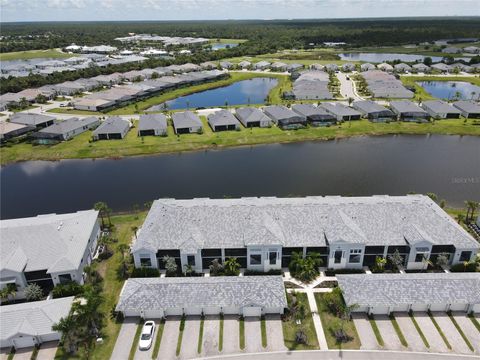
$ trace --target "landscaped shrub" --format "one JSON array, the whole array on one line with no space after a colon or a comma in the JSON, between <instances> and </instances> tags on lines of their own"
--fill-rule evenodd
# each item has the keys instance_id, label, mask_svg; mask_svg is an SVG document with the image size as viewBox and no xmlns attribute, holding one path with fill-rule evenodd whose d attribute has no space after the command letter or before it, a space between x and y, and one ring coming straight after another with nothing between
<instances>
[{"instance_id":1,"label":"landscaped shrub","mask_svg":"<svg viewBox=\"0 0 480 360\"><path fill-rule=\"evenodd\" d=\"M43 297L43 292L42 288L38 285L34 283L30 284L25 288L24 293L25 297L28 302L41 300Z\"/></svg>"},{"instance_id":2,"label":"landscaped shrub","mask_svg":"<svg viewBox=\"0 0 480 360\"><path fill-rule=\"evenodd\" d=\"M334 276L337 274L362 274L366 272L362 269L350 269L346 268L348 269L328 269L325 273L326 276Z\"/></svg>"},{"instance_id":3,"label":"landscaped shrub","mask_svg":"<svg viewBox=\"0 0 480 360\"><path fill-rule=\"evenodd\" d=\"M453 272L474 272L478 271L477 268L477 264L474 262L470 262L466 263L459 263L451 266L450 271Z\"/></svg>"},{"instance_id":4,"label":"landscaped shrub","mask_svg":"<svg viewBox=\"0 0 480 360\"><path fill-rule=\"evenodd\" d=\"M321 266L322 262L321 258L319 253L310 253L304 258L302 252L293 252L291 260L289 264L289 270L292 276L304 282L309 282L316 278L319 274L319 267Z\"/></svg>"},{"instance_id":5,"label":"landscaped shrub","mask_svg":"<svg viewBox=\"0 0 480 360\"><path fill-rule=\"evenodd\" d=\"M247 276L252 276L271 275L282 275L282 271L280 270L278 270L272 269L267 272L251 270L249 270L248 269L244 271L244 275Z\"/></svg>"},{"instance_id":6,"label":"landscaped shrub","mask_svg":"<svg viewBox=\"0 0 480 360\"><path fill-rule=\"evenodd\" d=\"M61 284L57 285L53 288L52 293L53 298L59 298L71 296L75 296L80 294L83 292L84 288L83 286L75 282L71 281L71 282L65 284Z\"/></svg>"},{"instance_id":7,"label":"landscaped shrub","mask_svg":"<svg viewBox=\"0 0 480 360\"><path fill-rule=\"evenodd\" d=\"M155 268L142 267L140 268L134 268L132 271L131 277L136 277L140 278L147 277L158 277L161 275L160 274L159 270Z\"/></svg>"}]
</instances>

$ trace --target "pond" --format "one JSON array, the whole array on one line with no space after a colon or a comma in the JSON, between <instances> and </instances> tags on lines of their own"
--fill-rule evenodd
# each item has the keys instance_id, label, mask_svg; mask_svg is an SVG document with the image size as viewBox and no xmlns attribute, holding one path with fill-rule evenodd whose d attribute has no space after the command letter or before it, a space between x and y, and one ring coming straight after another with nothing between
<instances>
[{"instance_id":1,"label":"pond","mask_svg":"<svg viewBox=\"0 0 480 360\"><path fill-rule=\"evenodd\" d=\"M246 80L239 81L227 86L208 90L180 97L166 102L167 107L171 110L191 108L225 106L225 104L232 105L262 104L272 88L277 86L278 80L274 78L259 77ZM164 109L164 105L160 104L149 108L147 111L160 111Z\"/></svg>"},{"instance_id":2,"label":"pond","mask_svg":"<svg viewBox=\"0 0 480 360\"><path fill-rule=\"evenodd\" d=\"M132 210L134 203L142 207L145 202L164 197L177 198L210 197L214 198L252 196L359 195L387 194L400 196L413 191L420 193L433 192L441 199L447 199L448 205L462 207L464 200L480 200L480 137L431 135L433 136L395 136L359 137L340 140L267 145L142 157L131 157L118 160L106 159L63 160L55 162L39 161L11 164L0 169L1 193L1 218L23 217L55 212L59 213L91 208L96 201L105 201L115 211Z\"/></svg>"},{"instance_id":3,"label":"pond","mask_svg":"<svg viewBox=\"0 0 480 360\"><path fill-rule=\"evenodd\" d=\"M480 87L467 82L453 81L425 81L421 82L416 83L421 86L431 95L437 98L450 100L458 98L465 100L476 99L480 99Z\"/></svg>"},{"instance_id":4,"label":"pond","mask_svg":"<svg viewBox=\"0 0 480 360\"><path fill-rule=\"evenodd\" d=\"M211 45L212 50L216 50L230 48L235 47L239 45L238 43L215 43Z\"/></svg>"},{"instance_id":5,"label":"pond","mask_svg":"<svg viewBox=\"0 0 480 360\"><path fill-rule=\"evenodd\" d=\"M390 61L399 60L403 62L416 62L423 61L426 56L413 54L384 53L344 53L339 55L341 60L352 61L360 61L374 63L381 63L386 61ZM433 62L440 62L442 59L442 57L434 56L430 56ZM469 61L469 58L455 58L455 60L462 60Z\"/></svg>"}]
</instances>

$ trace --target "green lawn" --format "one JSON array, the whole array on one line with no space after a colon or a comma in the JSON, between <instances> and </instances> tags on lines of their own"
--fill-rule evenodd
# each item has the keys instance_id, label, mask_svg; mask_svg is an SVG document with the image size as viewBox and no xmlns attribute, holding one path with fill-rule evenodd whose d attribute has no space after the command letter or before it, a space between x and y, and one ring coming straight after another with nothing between
<instances>
[{"instance_id":1,"label":"green lawn","mask_svg":"<svg viewBox=\"0 0 480 360\"><path fill-rule=\"evenodd\" d=\"M383 347L384 345L384 341L379 329L373 316L369 316L369 321L376 338L379 345Z\"/></svg>"},{"instance_id":2,"label":"green lawn","mask_svg":"<svg viewBox=\"0 0 480 360\"><path fill-rule=\"evenodd\" d=\"M50 49L48 50L38 50L24 51L16 52L0 53L0 61L17 60L25 59L42 58L68 58L77 55L64 53L54 49Z\"/></svg>"},{"instance_id":3,"label":"green lawn","mask_svg":"<svg viewBox=\"0 0 480 360\"><path fill-rule=\"evenodd\" d=\"M262 343L262 347L265 348L267 347L267 340L266 325L266 321L264 316L262 316L261 321L261 333Z\"/></svg>"},{"instance_id":4,"label":"green lawn","mask_svg":"<svg viewBox=\"0 0 480 360\"><path fill-rule=\"evenodd\" d=\"M1 164L30 160L53 160L77 158L119 158L125 156L169 153L216 148L274 143L298 142L303 141L336 139L364 135L413 134L436 134L469 135L480 136L480 125L474 125L474 120L443 120L425 124L420 124L403 122L381 123L373 123L366 120L347 122L337 126L325 127L308 127L304 129L284 131L274 126L270 128L255 128L213 133L204 118L204 134L191 134L175 135L173 127L169 124L167 137L149 136L142 138L137 137L135 128L130 131L123 140L106 140L90 142L92 132L88 131L70 140L54 145L34 145L24 142L17 144L8 144L0 149Z\"/></svg>"},{"instance_id":5,"label":"green lawn","mask_svg":"<svg viewBox=\"0 0 480 360\"><path fill-rule=\"evenodd\" d=\"M449 350L452 350L452 347L449 342L447 338L443 332L441 328L438 324L435 318L431 313L429 310L428 314L435 327L442 338L445 344Z\"/></svg>"},{"instance_id":6,"label":"green lawn","mask_svg":"<svg viewBox=\"0 0 480 360\"><path fill-rule=\"evenodd\" d=\"M329 311L321 293L315 293L315 298L320 317L322 324L329 349L360 349L360 342L353 320L345 321L343 324L343 331L352 339L345 343L338 343L335 336L335 331L341 329L342 327L341 319L336 316Z\"/></svg>"},{"instance_id":7,"label":"green lawn","mask_svg":"<svg viewBox=\"0 0 480 360\"><path fill-rule=\"evenodd\" d=\"M239 44L247 41L249 40L243 39L232 39L224 38L220 38L218 39L211 39L210 42L211 43L231 44Z\"/></svg>"},{"instance_id":8,"label":"green lawn","mask_svg":"<svg viewBox=\"0 0 480 360\"><path fill-rule=\"evenodd\" d=\"M404 85L410 87L414 87L416 91L415 92L415 100L425 100L436 99L431 95L421 86L417 84L417 82L428 81L455 81L468 82L475 85L480 86L480 78L475 77L459 76L454 77L438 76L401 76L401 80Z\"/></svg>"},{"instance_id":9,"label":"green lawn","mask_svg":"<svg viewBox=\"0 0 480 360\"><path fill-rule=\"evenodd\" d=\"M104 116L104 114L99 112L85 110L81 110L63 107L64 108L55 108L47 110L46 112L64 114L79 115L103 116Z\"/></svg>"},{"instance_id":10,"label":"green lawn","mask_svg":"<svg viewBox=\"0 0 480 360\"><path fill-rule=\"evenodd\" d=\"M410 311L409 316L413 323L421 338L425 346L426 346L429 350L430 346L427 339L425 335L418 324L412 312L411 313Z\"/></svg>"},{"instance_id":11,"label":"green lawn","mask_svg":"<svg viewBox=\"0 0 480 360\"><path fill-rule=\"evenodd\" d=\"M465 342L469 349L473 352L475 351L474 347L473 347L468 338L465 334L463 330L457 322L451 313L448 314L448 315L451 320Z\"/></svg>"},{"instance_id":12,"label":"green lawn","mask_svg":"<svg viewBox=\"0 0 480 360\"><path fill-rule=\"evenodd\" d=\"M165 325L165 321L163 318L157 326L157 332L155 340L154 348L152 354L152 359L157 359L160 347L164 329Z\"/></svg>"},{"instance_id":13,"label":"green lawn","mask_svg":"<svg viewBox=\"0 0 480 360\"><path fill-rule=\"evenodd\" d=\"M390 316L391 321L394 328L399 338L401 343L404 347L408 347L408 343L395 317L392 312L392 314Z\"/></svg>"},{"instance_id":14,"label":"green lawn","mask_svg":"<svg viewBox=\"0 0 480 360\"><path fill-rule=\"evenodd\" d=\"M183 333L184 333L186 317L184 316L182 316L179 326L179 332L176 349L176 356L179 356L181 349L183 337Z\"/></svg>"},{"instance_id":15,"label":"green lawn","mask_svg":"<svg viewBox=\"0 0 480 360\"><path fill-rule=\"evenodd\" d=\"M137 349L139 343L140 337L142 331L143 325L143 321L140 319L136 330L134 340L132 343L129 355L129 360L134 360Z\"/></svg>"},{"instance_id":16,"label":"green lawn","mask_svg":"<svg viewBox=\"0 0 480 360\"><path fill-rule=\"evenodd\" d=\"M239 319L239 346L242 351L245 347L245 326L244 319L243 317Z\"/></svg>"},{"instance_id":17,"label":"green lawn","mask_svg":"<svg viewBox=\"0 0 480 360\"><path fill-rule=\"evenodd\" d=\"M203 342L204 326L204 318L203 315L200 322L199 337L198 336L197 353L201 355Z\"/></svg>"},{"instance_id":18,"label":"green lawn","mask_svg":"<svg viewBox=\"0 0 480 360\"><path fill-rule=\"evenodd\" d=\"M307 298L307 294L303 293L296 293L297 301L298 299L299 304L303 304L306 310L304 319L300 325L297 325L294 319L286 321L282 321L284 340L285 346L290 350L314 350L319 349L319 346L316 331L314 325L310 307ZM303 330L307 337L307 344L298 344L295 340L296 334L298 330ZM286 298L289 300L289 297Z\"/></svg>"},{"instance_id":19,"label":"green lawn","mask_svg":"<svg viewBox=\"0 0 480 360\"><path fill-rule=\"evenodd\" d=\"M219 335L219 344L218 349L220 353L223 349L223 342L224 324L224 319L223 315L220 315Z\"/></svg>"}]
</instances>

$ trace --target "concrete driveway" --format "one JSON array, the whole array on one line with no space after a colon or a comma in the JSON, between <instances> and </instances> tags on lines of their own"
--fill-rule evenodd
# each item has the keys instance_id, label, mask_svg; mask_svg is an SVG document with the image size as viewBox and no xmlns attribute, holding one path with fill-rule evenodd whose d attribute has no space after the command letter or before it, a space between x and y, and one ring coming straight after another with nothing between
<instances>
[{"instance_id":1,"label":"concrete driveway","mask_svg":"<svg viewBox=\"0 0 480 360\"><path fill-rule=\"evenodd\" d=\"M469 317L463 312L454 312L453 315L456 321L472 345L475 349L477 354L480 354L480 333L475 326Z\"/></svg>"},{"instance_id":2,"label":"concrete driveway","mask_svg":"<svg viewBox=\"0 0 480 360\"><path fill-rule=\"evenodd\" d=\"M281 320L280 315L266 315L265 318L266 322L267 344L267 351L283 351L287 350L284 343L283 329Z\"/></svg>"},{"instance_id":3,"label":"concrete driveway","mask_svg":"<svg viewBox=\"0 0 480 360\"><path fill-rule=\"evenodd\" d=\"M451 346L453 351L457 353L461 353L470 354L472 353L465 342L453 323L449 316L444 312L434 312L433 315L438 324Z\"/></svg>"},{"instance_id":4,"label":"concrete driveway","mask_svg":"<svg viewBox=\"0 0 480 360\"><path fill-rule=\"evenodd\" d=\"M135 360L151 360L152 358L153 351L156 338L158 334L158 328L160 324L161 320L162 319L152 319L150 318L146 320L152 320L155 322L156 326L154 337L151 347L147 350L140 350L138 346L137 347L134 357Z\"/></svg>"},{"instance_id":5,"label":"concrete driveway","mask_svg":"<svg viewBox=\"0 0 480 360\"><path fill-rule=\"evenodd\" d=\"M199 333L200 328L201 316L187 316L185 323L185 327L182 340L182 344L180 352L180 359L190 359L194 358L199 357L198 352L197 354Z\"/></svg>"},{"instance_id":6,"label":"concrete driveway","mask_svg":"<svg viewBox=\"0 0 480 360\"><path fill-rule=\"evenodd\" d=\"M139 318L135 317L129 317L124 320L122 325L114 347L111 358L113 360L128 359L131 347L133 343L139 320Z\"/></svg>"},{"instance_id":7,"label":"concrete driveway","mask_svg":"<svg viewBox=\"0 0 480 360\"><path fill-rule=\"evenodd\" d=\"M245 317L244 321L245 327L245 348L246 352L260 352L266 350L262 347L261 332L261 325L259 317Z\"/></svg>"},{"instance_id":8,"label":"concrete driveway","mask_svg":"<svg viewBox=\"0 0 480 360\"><path fill-rule=\"evenodd\" d=\"M424 351L428 351L424 343L413 322L408 313L394 313L395 317L400 328L408 344L408 348L413 351L420 352Z\"/></svg>"},{"instance_id":9,"label":"concrete driveway","mask_svg":"<svg viewBox=\"0 0 480 360\"><path fill-rule=\"evenodd\" d=\"M204 322L203 344L202 347L202 356L211 356L219 354L218 347L219 343L219 339L220 317L218 316L206 316Z\"/></svg>"},{"instance_id":10,"label":"concrete driveway","mask_svg":"<svg viewBox=\"0 0 480 360\"><path fill-rule=\"evenodd\" d=\"M6 360L8 359L9 351L10 353L10 348L0 348L0 360Z\"/></svg>"},{"instance_id":11,"label":"concrete driveway","mask_svg":"<svg viewBox=\"0 0 480 360\"><path fill-rule=\"evenodd\" d=\"M168 317L165 324L159 351L159 359L172 359L176 358L176 348L178 340L180 322L181 318L179 317ZM185 332L183 336L182 342L190 342L187 340L185 340Z\"/></svg>"},{"instance_id":12,"label":"concrete driveway","mask_svg":"<svg viewBox=\"0 0 480 360\"><path fill-rule=\"evenodd\" d=\"M30 360L33 353L33 347L28 347L30 348L18 349L16 352L14 356L14 359L17 360Z\"/></svg>"},{"instance_id":13,"label":"concrete driveway","mask_svg":"<svg viewBox=\"0 0 480 360\"><path fill-rule=\"evenodd\" d=\"M228 354L237 353L241 351L239 345L239 326L238 315L225 315L224 318L223 341L223 347L222 354Z\"/></svg>"},{"instance_id":14,"label":"concrete driveway","mask_svg":"<svg viewBox=\"0 0 480 360\"><path fill-rule=\"evenodd\" d=\"M414 316L419 326L427 340L430 346L430 351L435 352L447 352L449 351L445 343L431 320L429 316L426 312L415 312Z\"/></svg>"},{"instance_id":15,"label":"concrete driveway","mask_svg":"<svg viewBox=\"0 0 480 360\"><path fill-rule=\"evenodd\" d=\"M393 326L391 319L386 315L375 315L374 318L380 333L384 341L384 348L390 350L400 350L404 349L403 345L402 345L398 336Z\"/></svg>"},{"instance_id":16,"label":"concrete driveway","mask_svg":"<svg viewBox=\"0 0 480 360\"><path fill-rule=\"evenodd\" d=\"M53 341L51 342L43 343L40 348L37 354L37 360L54 360L58 345L58 341Z\"/></svg>"},{"instance_id":17,"label":"concrete driveway","mask_svg":"<svg viewBox=\"0 0 480 360\"><path fill-rule=\"evenodd\" d=\"M380 347L376 339L375 335L368 319L366 315L359 313L353 313L352 316L353 321L360 339L361 345L360 349L365 350L365 349L372 350L379 349Z\"/></svg>"}]
</instances>

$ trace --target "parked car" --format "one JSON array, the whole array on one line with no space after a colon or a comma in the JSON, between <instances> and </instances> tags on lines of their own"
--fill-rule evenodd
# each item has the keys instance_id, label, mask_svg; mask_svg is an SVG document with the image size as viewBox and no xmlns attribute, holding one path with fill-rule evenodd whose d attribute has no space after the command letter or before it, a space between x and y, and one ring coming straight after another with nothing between
<instances>
[{"instance_id":1,"label":"parked car","mask_svg":"<svg viewBox=\"0 0 480 360\"><path fill-rule=\"evenodd\" d=\"M153 341L155 330L155 322L153 321L146 321L143 326L139 343L139 349L142 350L148 350L151 346Z\"/></svg>"}]
</instances>

